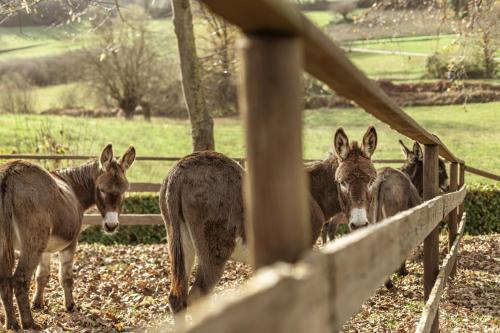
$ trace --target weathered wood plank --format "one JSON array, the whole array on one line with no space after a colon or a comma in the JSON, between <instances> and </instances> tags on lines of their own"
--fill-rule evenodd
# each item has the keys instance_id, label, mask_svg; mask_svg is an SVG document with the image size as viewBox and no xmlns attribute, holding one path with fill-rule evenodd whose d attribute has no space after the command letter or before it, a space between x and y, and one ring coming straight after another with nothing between
<instances>
[{"instance_id":1,"label":"weathered wood plank","mask_svg":"<svg viewBox=\"0 0 500 333\"><path fill-rule=\"evenodd\" d=\"M293 262L299 259L303 251L310 247L311 232L307 202L307 181L302 159L302 122L300 74L302 65L302 46L298 38L278 36L269 37L249 36L240 46L242 58L241 83L239 87L239 105L245 121L247 149L247 164L245 200L246 228L255 267L261 267L278 261Z\"/></svg>"},{"instance_id":2,"label":"weathered wood plank","mask_svg":"<svg viewBox=\"0 0 500 333\"><path fill-rule=\"evenodd\" d=\"M419 323L416 330L417 333L426 333L431 331L431 327L439 307L439 302L445 287L447 281L455 265L459 250L460 241L464 232L466 220L466 214L464 214L455 240L449 252L443 261L443 263L438 275L436 282L432 289L428 300L424 307Z\"/></svg>"},{"instance_id":3,"label":"weathered wood plank","mask_svg":"<svg viewBox=\"0 0 500 333\"><path fill-rule=\"evenodd\" d=\"M487 171L482 170L472 167L468 165L465 165L465 171L487 178L498 181L500 181L500 175L494 174Z\"/></svg>"},{"instance_id":4,"label":"weathered wood plank","mask_svg":"<svg viewBox=\"0 0 500 333\"><path fill-rule=\"evenodd\" d=\"M163 220L160 214L124 214L119 217L120 225L146 225L163 224ZM97 214L84 214L83 224L90 225L102 225L102 219L101 215Z\"/></svg>"},{"instance_id":5,"label":"weathered wood plank","mask_svg":"<svg viewBox=\"0 0 500 333\"><path fill-rule=\"evenodd\" d=\"M328 322L328 283L325 273L318 269L325 266L304 264L292 265L280 263L258 270L254 277L234 295L226 294L222 297L205 299L193 305L189 311L193 319L192 324L184 324L182 317L175 321L181 323L176 332L205 333L252 333L256 332L291 333L298 332L320 333L329 331ZM157 332L163 332L160 328Z\"/></svg>"},{"instance_id":6,"label":"weathered wood plank","mask_svg":"<svg viewBox=\"0 0 500 333\"><path fill-rule=\"evenodd\" d=\"M40 160L88 160L96 157L97 156L85 155L48 155L26 154L0 154L0 159L10 160L15 159ZM487 178L500 181L500 176L487 171L482 170L467 165L465 167L465 171ZM173 157L151 156L138 156L135 160L142 161L178 161L183 157ZM377 159L372 161L375 163L386 163L390 164L403 163L405 160L397 159ZM245 159L236 157L232 159L241 164L245 164ZM305 162L319 161L316 159L304 159Z\"/></svg>"},{"instance_id":7,"label":"weathered wood plank","mask_svg":"<svg viewBox=\"0 0 500 333\"><path fill-rule=\"evenodd\" d=\"M452 206L450 211L448 215L448 249L450 252L457 235L458 217L458 207L454 207ZM458 163L452 162L450 164L450 168L449 191L453 192L457 191L458 185ZM454 276L456 271L456 266L455 264L450 275ZM444 210L446 213L449 202L446 201Z\"/></svg>"},{"instance_id":8,"label":"weathered wood plank","mask_svg":"<svg viewBox=\"0 0 500 333\"><path fill-rule=\"evenodd\" d=\"M449 214L453 209L457 209L459 205L463 202L467 193L467 189L466 185L463 185L458 191L447 193L442 195L444 201L443 206L443 211L445 216Z\"/></svg>"},{"instance_id":9,"label":"weathered wood plank","mask_svg":"<svg viewBox=\"0 0 500 333\"><path fill-rule=\"evenodd\" d=\"M343 323L356 313L363 302L370 297L410 254L413 249L424 240L429 233L443 219L443 200L440 196L418 206L375 224L347 235L327 245L322 251L326 258L328 267L329 281L331 281L330 300L331 319L334 330L339 332Z\"/></svg>"},{"instance_id":10,"label":"weathered wood plank","mask_svg":"<svg viewBox=\"0 0 500 333\"><path fill-rule=\"evenodd\" d=\"M427 300L438 275L439 271L439 230L437 226L427 235L424 241L424 256L423 260L424 272L424 300ZM439 194L438 169L438 145L424 145L423 172L423 200L429 200ZM433 333L437 333L439 329L439 314L437 310L431 330Z\"/></svg>"},{"instance_id":11,"label":"weathered wood plank","mask_svg":"<svg viewBox=\"0 0 500 333\"><path fill-rule=\"evenodd\" d=\"M299 10L288 2L280 0L279 1L273 0L238 0L237 2L232 0L203 0L204 3L213 11L231 23L238 26L247 33L266 33L270 35L298 35L302 29L302 18Z\"/></svg>"},{"instance_id":12,"label":"weathered wood plank","mask_svg":"<svg viewBox=\"0 0 500 333\"><path fill-rule=\"evenodd\" d=\"M459 178L459 187L462 187L465 183L465 167L466 169L465 163L460 163ZM462 217L464 212L464 204L462 203L459 207L459 219L461 220Z\"/></svg>"},{"instance_id":13,"label":"weathered wood plank","mask_svg":"<svg viewBox=\"0 0 500 333\"><path fill-rule=\"evenodd\" d=\"M131 183L128 192L159 192L161 187L161 183Z\"/></svg>"}]
</instances>

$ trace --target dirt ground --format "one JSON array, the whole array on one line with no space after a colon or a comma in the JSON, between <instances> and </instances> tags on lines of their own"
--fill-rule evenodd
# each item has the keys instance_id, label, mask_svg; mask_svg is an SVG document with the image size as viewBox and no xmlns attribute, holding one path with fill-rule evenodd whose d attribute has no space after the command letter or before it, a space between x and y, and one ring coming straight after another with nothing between
<instances>
[{"instance_id":1,"label":"dirt ground","mask_svg":"<svg viewBox=\"0 0 500 333\"><path fill-rule=\"evenodd\" d=\"M44 332L130 332L142 331L164 322L172 328L172 317L168 307L167 297L170 284L168 276L169 263L166 247L162 245L124 246L108 246L81 244L78 250L75 267L76 283L74 294L79 308L75 313L66 313L63 308L62 290L56 280L57 264L53 263L53 275L46 294L47 305L45 310L34 312L36 321L45 327ZM461 250L457 276L446 291L442 300L440 321L442 332L499 332L500 325L500 234L465 238ZM360 312L344 326L344 332L406 332L414 330L422 309L422 271L421 259L417 250L408 266L411 275L403 278L395 278L395 289L391 291L381 287L373 297L364 304ZM245 264L230 262L216 291L216 295L233 292L235 288L249 278L252 270ZM441 246L443 254L446 246L443 237ZM5 319L0 315L1 323Z\"/></svg>"}]
</instances>

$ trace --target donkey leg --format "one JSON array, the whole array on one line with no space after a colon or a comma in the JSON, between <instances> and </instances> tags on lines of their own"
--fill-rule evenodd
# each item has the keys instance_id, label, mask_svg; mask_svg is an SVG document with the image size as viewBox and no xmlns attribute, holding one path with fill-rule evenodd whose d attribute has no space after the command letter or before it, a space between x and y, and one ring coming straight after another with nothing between
<instances>
[{"instance_id":1,"label":"donkey leg","mask_svg":"<svg viewBox=\"0 0 500 333\"><path fill-rule=\"evenodd\" d=\"M59 281L62 286L64 291L65 303L65 307L67 311L71 312L75 310L75 305L72 292L73 292L74 279L73 274L73 267L74 255L76 248L76 240L69 247L64 250L59 252L59 259L60 263L59 270Z\"/></svg>"},{"instance_id":2,"label":"donkey leg","mask_svg":"<svg viewBox=\"0 0 500 333\"><path fill-rule=\"evenodd\" d=\"M36 278L36 288L33 300L33 309L39 309L43 308L44 304L44 291L47 284L50 278L50 273L51 253L43 253L41 260L37 268L35 276Z\"/></svg>"},{"instance_id":3,"label":"donkey leg","mask_svg":"<svg viewBox=\"0 0 500 333\"><path fill-rule=\"evenodd\" d=\"M206 295L212 291L222 276L224 271L225 265L227 260L223 262L210 260L205 261L201 260L197 268L195 276L195 281L189 292L187 304L190 305L198 299Z\"/></svg>"},{"instance_id":4,"label":"donkey leg","mask_svg":"<svg viewBox=\"0 0 500 333\"><path fill-rule=\"evenodd\" d=\"M398 275L401 276L405 276L409 274L409 273L406 267L406 261L404 261L400 267L398 271Z\"/></svg>"},{"instance_id":5,"label":"donkey leg","mask_svg":"<svg viewBox=\"0 0 500 333\"><path fill-rule=\"evenodd\" d=\"M19 326L14 309L13 299L12 276L12 267L9 267L6 256L0 255L0 294L2 301L4 309L5 319L5 325L7 330L11 329L15 331L19 330Z\"/></svg>"},{"instance_id":6,"label":"donkey leg","mask_svg":"<svg viewBox=\"0 0 500 333\"><path fill-rule=\"evenodd\" d=\"M13 281L13 287L16 297L20 314L23 329L39 329L39 326L34 322L31 311L29 296L29 291L31 279L42 256L42 250L31 251L25 248L21 252L18 265L14 274Z\"/></svg>"},{"instance_id":7,"label":"donkey leg","mask_svg":"<svg viewBox=\"0 0 500 333\"><path fill-rule=\"evenodd\" d=\"M321 232L322 245L325 245L327 243L328 239L328 231L330 222L326 222L323 226Z\"/></svg>"},{"instance_id":8,"label":"donkey leg","mask_svg":"<svg viewBox=\"0 0 500 333\"><path fill-rule=\"evenodd\" d=\"M194 283L189 292L188 299L188 305L203 296L211 292L223 274L226 263L234 252L236 246L235 229L226 229L227 222L223 220L205 221L205 231L194 234L194 240L199 260Z\"/></svg>"}]
</instances>

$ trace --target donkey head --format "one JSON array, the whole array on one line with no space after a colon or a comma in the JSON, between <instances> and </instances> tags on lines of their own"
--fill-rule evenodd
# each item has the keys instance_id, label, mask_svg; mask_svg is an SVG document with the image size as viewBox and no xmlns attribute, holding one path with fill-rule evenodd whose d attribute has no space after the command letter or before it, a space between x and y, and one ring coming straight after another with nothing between
<instances>
[{"instance_id":1,"label":"donkey head","mask_svg":"<svg viewBox=\"0 0 500 333\"><path fill-rule=\"evenodd\" d=\"M335 176L339 189L339 199L343 212L347 218L349 227L352 230L369 225L368 212L371 199L371 185L375 180L377 173L371 159L377 145L377 134L374 126L369 126L363 138L360 148L355 140L350 144L347 136L342 128L337 129L334 139L334 146L339 164Z\"/></svg>"},{"instance_id":2,"label":"donkey head","mask_svg":"<svg viewBox=\"0 0 500 333\"><path fill-rule=\"evenodd\" d=\"M412 182L419 192L422 197L423 189L423 153L421 147L418 142L414 142L413 149L411 150L407 148L403 142L399 140L402 152L406 159L404 164L401 169L404 173L408 174ZM439 187L444 192L448 191L449 184L448 181L448 177L445 164L443 160L439 159L438 163Z\"/></svg>"},{"instance_id":3,"label":"donkey head","mask_svg":"<svg viewBox=\"0 0 500 333\"><path fill-rule=\"evenodd\" d=\"M125 193L129 186L126 176L126 171L134 162L136 154L134 147L130 146L122 157L118 160L114 157L113 152L112 145L108 144L103 150L99 159L99 165L100 171L95 183L95 199L96 205L103 218L103 227L106 233L112 233L118 230L119 223L118 218L121 210Z\"/></svg>"}]
</instances>

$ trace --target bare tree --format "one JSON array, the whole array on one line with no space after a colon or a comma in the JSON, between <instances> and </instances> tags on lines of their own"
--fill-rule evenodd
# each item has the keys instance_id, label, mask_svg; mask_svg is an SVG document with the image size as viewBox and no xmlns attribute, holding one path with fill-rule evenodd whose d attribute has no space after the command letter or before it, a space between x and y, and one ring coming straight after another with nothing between
<instances>
[{"instance_id":1,"label":"bare tree","mask_svg":"<svg viewBox=\"0 0 500 333\"><path fill-rule=\"evenodd\" d=\"M208 47L204 56L199 60L203 70L203 76L202 80L205 92L211 98L207 99L209 107L212 111L220 109L224 115L236 110L237 99L236 88L234 81L234 75L236 62L235 47L235 43L237 35L237 29L219 16L215 15L204 5L200 3L199 10L197 10L202 21L207 28L207 33L200 36Z\"/></svg>"},{"instance_id":2,"label":"bare tree","mask_svg":"<svg viewBox=\"0 0 500 333\"><path fill-rule=\"evenodd\" d=\"M162 71L166 68L160 68L162 62L158 52L157 41L147 27L147 16L140 12L139 6L124 12L125 18L118 18L111 20L106 24L100 26L96 34L96 38L91 49L86 49L82 60L86 66L86 72L91 88L115 101L118 106L122 109L127 120L133 118L136 108L140 105L143 109L149 106L149 99L161 79Z\"/></svg>"},{"instance_id":3,"label":"bare tree","mask_svg":"<svg viewBox=\"0 0 500 333\"><path fill-rule=\"evenodd\" d=\"M213 132L213 120L208 112L206 102L201 83L201 77L199 61L197 56L192 17L191 8L189 0L172 0L172 5L174 16L174 26L177 39L181 69L183 92L188 111L192 129L192 142L194 151L207 150L214 150L215 146Z\"/></svg>"},{"instance_id":4,"label":"bare tree","mask_svg":"<svg viewBox=\"0 0 500 333\"><path fill-rule=\"evenodd\" d=\"M499 20L500 14L500 3L496 0L472 0L469 2L468 15L468 21L466 26L468 29L470 34L478 36L479 41L479 45L482 51L485 76L487 78L495 78L497 71L497 63L495 59L495 55L500 43L500 24Z\"/></svg>"}]
</instances>

